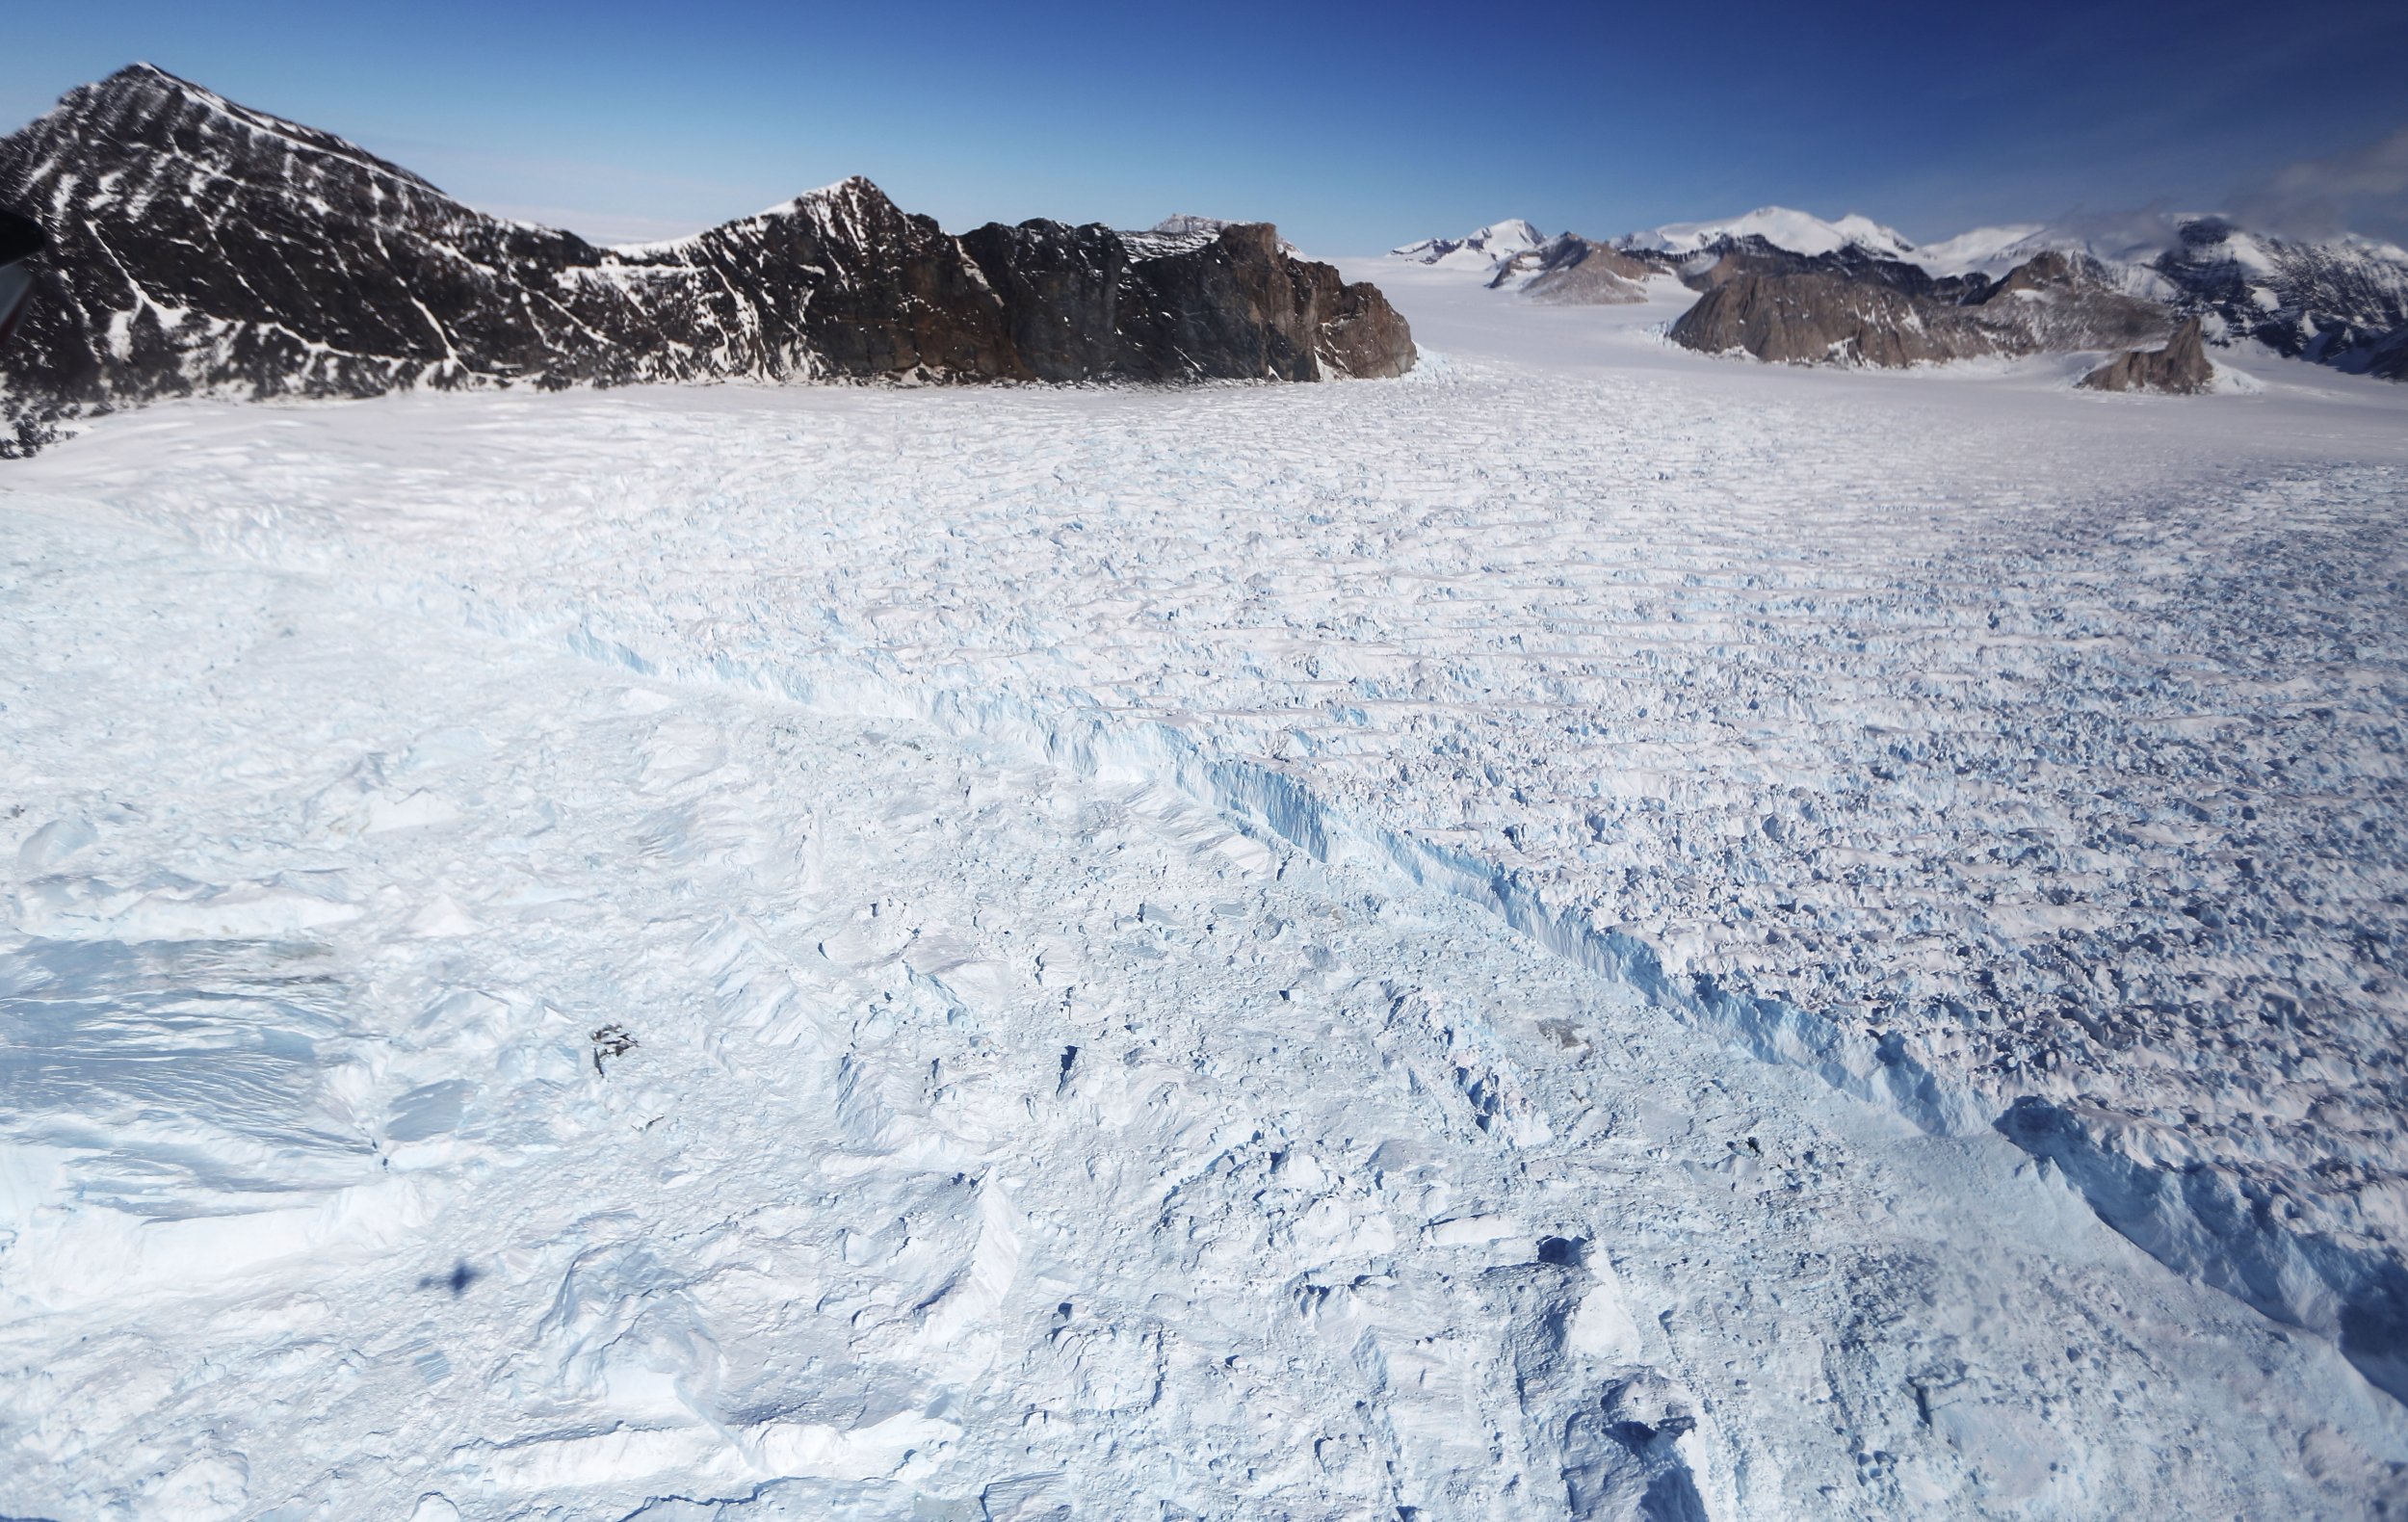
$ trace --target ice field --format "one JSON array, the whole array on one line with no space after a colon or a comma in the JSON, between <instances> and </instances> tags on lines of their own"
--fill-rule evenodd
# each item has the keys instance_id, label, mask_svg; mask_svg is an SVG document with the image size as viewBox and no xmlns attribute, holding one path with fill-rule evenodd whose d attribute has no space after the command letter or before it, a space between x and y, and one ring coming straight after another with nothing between
<instances>
[{"instance_id":1,"label":"ice field","mask_svg":"<svg viewBox=\"0 0 2408 1522\"><path fill-rule=\"evenodd\" d=\"M1380 268L1427 356L1403 381L1175 390L707 388L153 407L0 471L0 859L13 864L0 1014L0 1515L49 1518L1245 1518L2371 1516L2408 1505L2401 1057L2408 392L2245 356L2227 395L2182 401L2076 395L2070 362L1887 375L1773 370L1669 351L1646 330L1670 311L1520 307L1446 273Z\"/></svg>"}]
</instances>

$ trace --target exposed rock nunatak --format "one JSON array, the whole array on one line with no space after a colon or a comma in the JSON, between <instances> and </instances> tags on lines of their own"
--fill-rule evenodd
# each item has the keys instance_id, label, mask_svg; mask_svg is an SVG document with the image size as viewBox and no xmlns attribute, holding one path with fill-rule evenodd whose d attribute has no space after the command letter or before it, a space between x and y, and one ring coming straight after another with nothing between
<instances>
[{"instance_id":1,"label":"exposed rock nunatak","mask_svg":"<svg viewBox=\"0 0 2408 1522\"><path fill-rule=\"evenodd\" d=\"M1268 225L1240 223L1181 240L1126 240L1109 228L1033 222L951 236L857 177L677 242L604 249L567 232L487 217L340 138L252 111L145 65L72 92L50 113L0 143L0 202L39 209L57 241L39 265L34 305L0 364L0 448L30 446L58 418L191 393L363 397L405 386L565 385L726 378L1075 380L1389 377L1412 366L1408 327L1373 285L1345 283L1330 267L1291 257Z\"/></svg>"},{"instance_id":2,"label":"exposed rock nunatak","mask_svg":"<svg viewBox=\"0 0 2408 1522\"><path fill-rule=\"evenodd\" d=\"M1977 276L1935 279L1917 267L1850 250L1847 255L1786 255L1751 239L1755 247L1731 249L1711 266L1684 270L1684 279L1705 293L1669 329L1671 341L1707 353L1744 352L1767 361L1901 366L1994 354L2010 355L2112 348L2162 340L2174 325L2166 306L2121 291L2091 262L2055 251L2039 254L1994 283Z\"/></svg>"},{"instance_id":3,"label":"exposed rock nunatak","mask_svg":"<svg viewBox=\"0 0 2408 1522\"><path fill-rule=\"evenodd\" d=\"M2081 379L2080 386L2104 391L2147 391L2177 395L2194 395L2212 389L2215 370L2205 354L2201 320L2194 316L2184 323L2164 348L2154 351L2126 351Z\"/></svg>"},{"instance_id":4,"label":"exposed rock nunatak","mask_svg":"<svg viewBox=\"0 0 2408 1522\"><path fill-rule=\"evenodd\" d=\"M1710 354L1743 352L1766 361L1799 363L1841 362L1894 367L1999 353L1998 339L1951 308L1914 297L1884 284L1829 274L1742 275L1713 286L1670 328L1669 338L1685 347Z\"/></svg>"},{"instance_id":5,"label":"exposed rock nunatak","mask_svg":"<svg viewBox=\"0 0 2408 1522\"><path fill-rule=\"evenodd\" d=\"M1662 272L1662 264L1568 233L1501 260L1488 283L1493 288L1513 288L1530 300L1545 304L1579 305L1624 304L1646 301L1645 280Z\"/></svg>"}]
</instances>

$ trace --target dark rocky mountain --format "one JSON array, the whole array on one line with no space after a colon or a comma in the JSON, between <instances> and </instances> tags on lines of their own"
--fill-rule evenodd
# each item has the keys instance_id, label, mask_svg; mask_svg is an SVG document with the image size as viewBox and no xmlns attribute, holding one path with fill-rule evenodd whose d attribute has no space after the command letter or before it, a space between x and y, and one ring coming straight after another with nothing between
<instances>
[{"instance_id":1,"label":"dark rocky mountain","mask_svg":"<svg viewBox=\"0 0 2408 1522\"><path fill-rule=\"evenodd\" d=\"M1953 302L1983 295L1989 282L1980 276L1935 277L1921 266L1852 243L1834 250L1807 253L1784 248L1758 234L1720 239L1688 255L1632 249L1633 255L1666 261L1688 287L1704 292L1743 278L1818 275L1846 281L1878 285L1911 296Z\"/></svg>"},{"instance_id":2,"label":"dark rocky mountain","mask_svg":"<svg viewBox=\"0 0 2408 1522\"><path fill-rule=\"evenodd\" d=\"M1665 263L1565 232L1532 249L1519 250L1500 260L1488 283L1492 289L1516 289L1528 299L1549 304L1625 304L1646 300L1643 281L1668 268Z\"/></svg>"},{"instance_id":3,"label":"dark rocky mountain","mask_svg":"<svg viewBox=\"0 0 2408 1522\"><path fill-rule=\"evenodd\" d=\"M1782 275L1741 274L1714 283L1667 331L1672 342L1706 354L1744 353L1765 361L1792 363L1852 363L1895 367L2000 353L1994 337L1951 306L1916 297L1883 282L1826 273L1810 272Z\"/></svg>"},{"instance_id":4,"label":"dark rocky mountain","mask_svg":"<svg viewBox=\"0 0 2408 1522\"><path fill-rule=\"evenodd\" d=\"M2180 223L2177 243L2147 265L2177 291L2176 302L2185 312L2212 316L2228 337L2255 339L2283 354L2395 380L2408 380L2408 261L2399 251L2350 240L2305 244L2245 231L2221 219L2204 217Z\"/></svg>"},{"instance_id":5,"label":"dark rocky mountain","mask_svg":"<svg viewBox=\"0 0 2408 1522\"><path fill-rule=\"evenodd\" d=\"M0 443L27 449L61 419L176 395L367 396L406 386L566 385L714 379L1137 381L1397 376L1414 363L1409 329L1372 284L1345 284L1331 267L1292 258L1267 224L1236 224L1158 244L1132 243L1108 228L1033 222L951 236L858 177L681 241L600 249L571 233L484 216L344 140L248 109L146 65L71 92L52 112L0 143L0 202L35 209L49 223L55 246L38 261L35 302L0 363Z\"/></svg>"},{"instance_id":6,"label":"dark rocky mountain","mask_svg":"<svg viewBox=\"0 0 2408 1522\"><path fill-rule=\"evenodd\" d=\"M2165 340L2185 318L2202 318L2202 364L2207 344L2255 339L2280 354L2382 379L2408 380L2408 263L2394 250L2353 240L2309 245L2245 232L2217 218L2181 222L2173 247L2109 261L2044 232L2009 252L2021 260L1996 280L1978 272L1935 276L1922 265L1855 245L1809 256L1757 237L1723 239L1677 266L1684 282L1707 292L1740 281L1773 281L1775 285L1711 305L1703 301L1672 329L1676 341L1714 352L1742 350L1766 358L1891 364L1976 354L2137 349ZM1908 297L1904 305L1871 292L1869 286Z\"/></svg>"},{"instance_id":7,"label":"dark rocky mountain","mask_svg":"<svg viewBox=\"0 0 2408 1522\"><path fill-rule=\"evenodd\" d=\"M2054 250L2041 252L1994 282L1980 274L1936 277L1918 266L1853 247L1813 256L1790 252L1751 236L1684 262L1682 279L1704 294L1668 330L1673 342L1706 353L1743 352L1767 361L1857 363L1890 367L1977 356L2125 348L2166 340L2176 322L2165 304L2131 295L2099 261Z\"/></svg>"},{"instance_id":8,"label":"dark rocky mountain","mask_svg":"<svg viewBox=\"0 0 2408 1522\"><path fill-rule=\"evenodd\" d=\"M2148 391L2175 395L2200 394L2213 387L2214 371L2204 351L2202 320L2194 315L2184 323L2164 348L2154 351L2126 351L2081 379L2081 387L2107 391Z\"/></svg>"},{"instance_id":9,"label":"dark rocky mountain","mask_svg":"<svg viewBox=\"0 0 2408 1522\"><path fill-rule=\"evenodd\" d=\"M2184 318L2202 318L2202 351L2253 339L2279 354L2389 380L2408 380L2408 251L2358 236L2302 243L2241 228L2219 217L2159 218L2138 242L2101 249L2069 228L1985 229L1922 249L1883 225L1853 215L1835 223L1770 206L1726 222L1663 227L1602 243L1570 233L1544 239L1525 222L1507 221L1463 239L1428 239L1395 250L1392 256L1478 270L1490 288L1544 302L1590 304L1642 302L1651 277L1676 278L1702 295L1741 281L1770 282L1698 308L1674 330L1682 343L1799 362L1912 363L1979 354L2087 350L2134 351L2164 341Z\"/></svg>"}]
</instances>

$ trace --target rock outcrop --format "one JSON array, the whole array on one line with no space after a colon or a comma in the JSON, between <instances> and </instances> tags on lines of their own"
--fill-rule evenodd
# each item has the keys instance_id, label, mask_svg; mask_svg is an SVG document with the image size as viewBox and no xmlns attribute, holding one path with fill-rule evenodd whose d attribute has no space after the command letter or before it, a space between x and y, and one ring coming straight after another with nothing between
<instances>
[{"instance_id":1,"label":"rock outcrop","mask_svg":"<svg viewBox=\"0 0 2408 1522\"><path fill-rule=\"evenodd\" d=\"M1997 340L1955 309L1879 283L1828 274L1762 275L1743 274L1713 285L1668 330L1672 342L1708 354L1742 352L1768 362L1865 364L1895 367L1999 353Z\"/></svg>"},{"instance_id":2,"label":"rock outcrop","mask_svg":"<svg viewBox=\"0 0 2408 1522\"><path fill-rule=\"evenodd\" d=\"M2164 339L2175 319L2165 305L2128 294L2094 261L2052 251L2034 257L1995 282L1978 274L1936 278L1920 267L1851 249L1805 256L1750 238L1692 258L1680 269L1684 280L1704 294L1668 330L1672 342L1706 353L1742 352L1767 361L1900 366L1971 357L2120 348Z\"/></svg>"},{"instance_id":3,"label":"rock outcrop","mask_svg":"<svg viewBox=\"0 0 2408 1522\"><path fill-rule=\"evenodd\" d=\"M1646 301L1645 280L1664 272L1665 266L1568 232L1500 260L1488 283L1491 288L1513 288L1529 299L1542 303L1572 305L1625 304Z\"/></svg>"},{"instance_id":4,"label":"rock outcrop","mask_svg":"<svg viewBox=\"0 0 2408 1522\"><path fill-rule=\"evenodd\" d=\"M2164 348L2153 351L2127 351L2081 378L2081 387L2105 391L2144 391L2174 395L2196 395L2212 389L2215 370L2205 354L2201 319L2195 316L2185 322Z\"/></svg>"},{"instance_id":5,"label":"rock outcrop","mask_svg":"<svg viewBox=\"0 0 2408 1522\"><path fill-rule=\"evenodd\" d=\"M2192 218L2179 224L2176 242L2148 264L2149 271L2172 286L2183 310L2212 315L2228 337L2253 339L2278 354L2389 380L2408 380L2408 259L2398 248L2357 238L2309 244L2244 230L2219 218Z\"/></svg>"},{"instance_id":6,"label":"rock outcrop","mask_svg":"<svg viewBox=\"0 0 2408 1522\"><path fill-rule=\"evenodd\" d=\"M1117 234L1137 257L1145 258L1169 253L1190 251L1207 245L1226 229L1243 224L1195 214L1172 214L1146 230L1118 229ZM1290 257L1302 257L1299 249L1282 239L1278 244L1279 252Z\"/></svg>"},{"instance_id":7,"label":"rock outcrop","mask_svg":"<svg viewBox=\"0 0 2408 1522\"><path fill-rule=\"evenodd\" d=\"M1872 364L1884 349L1942 358L1960 354L2138 350L2162 344L2182 319L2200 315L2209 347L2253 340L2277 354L2386 380L2408 380L2408 251L2382 240L2345 234L2312 243L2247 229L2220 217L2146 218L2103 245L2081 231L2034 224L1983 228L1920 248L1886 226L1852 214L1834 223L1782 207L1766 207L1739 218L1662 227L1601 243L1570 233L1543 239L1526 222L1506 222L1464 239L1429 239L1394 250L1391 256L1476 271L1490 288L1542 302L1585 304L1644 301L1650 278L1669 275L1701 294L1740 280L1821 275L1853 285L1880 285L1916 300L1906 305L1843 294L1859 310L1812 310L1840 291L1835 286L1780 286L1777 302L1762 289L1738 304L1780 306L1792 320L1763 323L1831 360ZM1746 340L1723 311L1708 308L1683 329L1683 336L1743 351ZM1936 336L1883 328L1892 319L1953 329ZM1942 311L1980 307L1970 327ZM1867 325L1885 336L1848 338Z\"/></svg>"},{"instance_id":8,"label":"rock outcrop","mask_svg":"<svg viewBox=\"0 0 2408 1522\"><path fill-rule=\"evenodd\" d=\"M1397 376L1414 363L1409 330L1376 289L1288 254L1269 226L1243 223L1137 246L1108 228L1033 222L951 236L857 177L684 240L618 249L473 211L412 173L328 134L248 109L145 65L71 92L52 112L0 143L0 202L41 209L56 243L38 262L35 302L0 363L0 441L28 447L60 418L182 394L366 396L405 386L565 385L745 377L772 380L1116 380Z\"/></svg>"}]
</instances>

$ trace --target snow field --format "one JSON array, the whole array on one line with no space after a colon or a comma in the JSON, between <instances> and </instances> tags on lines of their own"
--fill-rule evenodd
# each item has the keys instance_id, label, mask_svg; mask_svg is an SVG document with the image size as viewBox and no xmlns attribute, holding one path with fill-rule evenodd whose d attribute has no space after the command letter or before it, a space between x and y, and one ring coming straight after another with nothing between
<instances>
[{"instance_id":1,"label":"snow field","mask_svg":"<svg viewBox=\"0 0 2408 1522\"><path fill-rule=\"evenodd\" d=\"M1473 906L1240 835L1174 791L1084 780L897 719L848 719L656 679L379 608L340 581L223 563L145 535L20 505L6 517L9 751L20 904L41 905L0 958L9 1189L0 1255L1 1509L38 1517L1355 1516L1397 1508L1457 1517L1936 1513L2347 1512L2408 1449L2408 1424L2318 1344L2162 1272L1999 1138L1939 1140L1671 1020L1627 985L1544 953ZM637 1044L596 1061L605 1026Z\"/></svg>"},{"instance_id":2,"label":"snow field","mask_svg":"<svg viewBox=\"0 0 2408 1522\"><path fill-rule=\"evenodd\" d=\"M60 1515L376 1514L443 1516L1109 1515L1426 1515L1835 1514L2362 1514L2408 1458L2399 1412L2335 1354L2148 1262L1986 1123L2016 1093L2045 1094L2111 1150L2264 1191L2273 1284L2229 1286L2372 1363L2349 1275L2397 1264L2397 409L2373 393L2292 384L2186 407L2070 397L2040 368L1949 378L1768 375L1659 350L1621 313L1472 311L1381 273L1438 358L1406 383L1173 393L710 391L394 400L358 407L154 409L11 471L7 764L18 885L5 973L10 1434L36 1461L0 1509ZM2180 1214L2117 1224L2212 1284L2235 1248ZM2055 1154L2098 1203L2107 1168L2077 1146ZM615 1024L640 1043L596 1070L594 1033ZM2280 1259L2316 1233L2342 1257Z\"/></svg>"},{"instance_id":3,"label":"snow field","mask_svg":"<svg viewBox=\"0 0 2408 1522\"><path fill-rule=\"evenodd\" d=\"M2135 1237L2287 1321L2341 1337L2373 1378L2408 1389L2400 1023L2399 581L2408 432L2391 390L2275 361L2254 394L2187 405L2070 395L2083 360L1909 375L1793 374L1682 355L1645 336L1667 310L1534 313L1439 272L1380 265L1435 358L1399 385L1144 392L796 393L737 388L563 398L402 399L377 408L145 413L16 475L275 563L333 567L378 597L660 669L1005 729L1056 757L1096 723L1127 735L1160 723L1209 754L1270 768L1314 807L1365 823L1374 843L1446 852L1583 936L1641 950L1682 994L1694 977L1838 1024L1856 1051L1898 1057L1924 1124L1978 1127L2028 1093L2081 1140L2056 1149L2095 1194L2125 1194L2117 1169L2207 1163L2246 1243L2155 1195L2119 1217Z\"/></svg>"}]
</instances>

